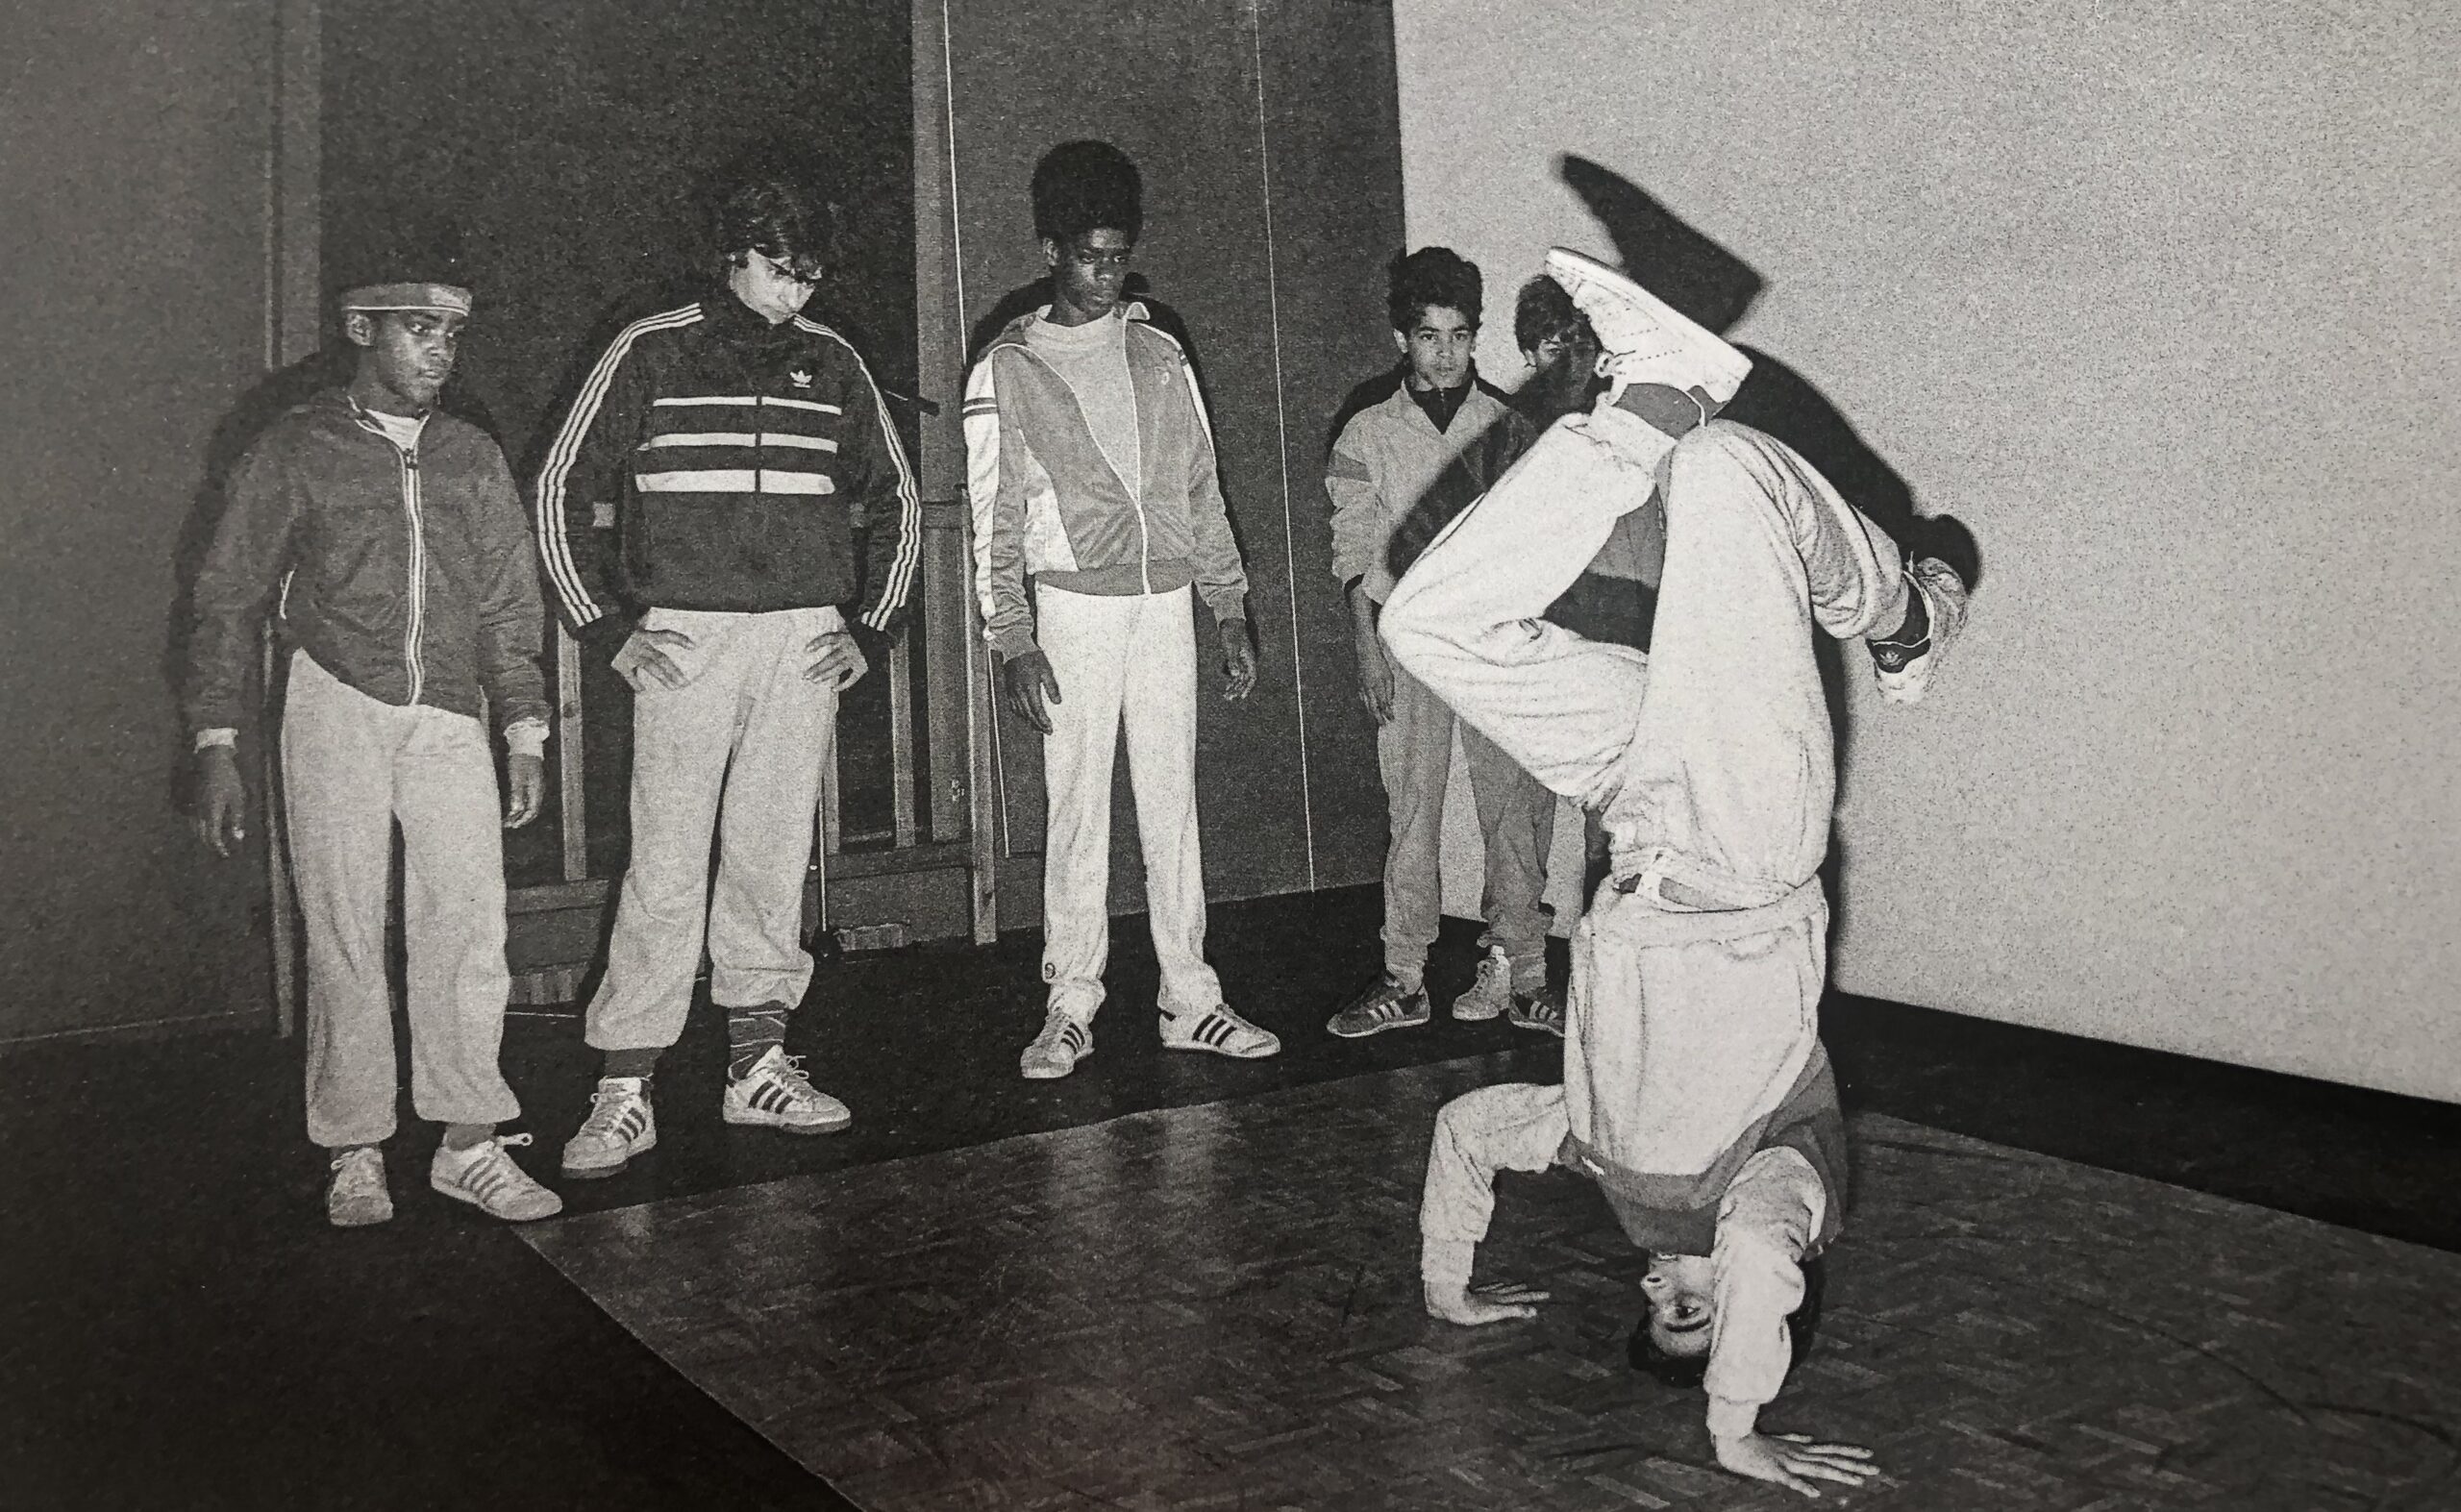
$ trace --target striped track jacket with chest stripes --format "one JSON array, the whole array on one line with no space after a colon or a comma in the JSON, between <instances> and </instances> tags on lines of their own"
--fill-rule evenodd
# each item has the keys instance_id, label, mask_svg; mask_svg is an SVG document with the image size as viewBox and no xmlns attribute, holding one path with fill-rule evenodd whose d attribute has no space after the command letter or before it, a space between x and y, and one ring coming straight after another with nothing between
<instances>
[{"instance_id":1,"label":"striped track jacket with chest stripes","mask_svg":"<svg viewBox=\"0 0 2461 1512\"><path fill-rule=\"evenodd\" d=\"M858 632L894 633L907 603L919 562L921 508L904 449L866 365L841 335L799 315L773 327L726 291L628 325L593 364L548 451L534 503L540 553L560 608L578 634L610 651L647 607L752 612L837 605ZM867 529L866 551L858 560L855 529L858 517Z\"/></svg>"}]
</instances>

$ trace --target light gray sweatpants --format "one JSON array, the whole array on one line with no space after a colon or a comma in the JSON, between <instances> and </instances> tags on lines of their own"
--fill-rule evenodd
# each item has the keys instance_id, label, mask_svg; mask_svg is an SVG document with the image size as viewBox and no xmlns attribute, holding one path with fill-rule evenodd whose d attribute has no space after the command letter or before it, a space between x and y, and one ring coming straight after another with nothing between
<instances>
[{"instance_id":1,"label":"light gray sweatpants","mask_svg":"<svg viewBox=\"0 0 2461 1512\"><path fill-rule=\"evenodd\" d=\"M519 1104L497 1066L509 989L500 796L485 729L476 718L429 706L388 705L346 685L302 651L290 662L280 739L288 840L306 943L306 1108L311 1141L328 1148L381 1143L395 1131L398 1083L385 939L395 823L403 833L404 920L413 1103L419 1117L442 1123L495 1124L517 1117Z\"/></svg>"},{"instance_id":2,"label":"light gray sweatpants","mask_svg":"<svg viewBox=\"0 0 2461 1512\"><path fill-rule=\"evenodd\" d=\"M643 628L682 631L692 643L674 655L691 677L686 686L636 694L631 795L631 850L604 978L586 1011L585 1042L600 1050L663 1049L675 1043L684 1026L707 930L713 1002L724 1007L802 1003L814 966L802 942L802 894L814 842L817 800L833 743L838 692L805 677L810 639L844 626L838 609L827 607L755 613L651 609ZM718 855L714 891L708 880L713 831Z\"/></svg>"},{"instance_id":3,"label":"light gray sweatpants","mask_svg":"<svg viewBox=\"0 0 2461 1512\"><path fill-rule=\"evenodd\" d=\"M1576 936L1565 1063L1565 1107L1570 1132L1607 1163L1638 1175L1697 1175L1781 1099L1812 1053L1824 973L1827 913L1815 874L1826 854L1834 798L1834 737L1814 657L1814 629L1841 638L1897 627L1908 592L1896 548L1792 450L1753 429L1716 421L1675 443L1631 416L1613 409L1559 421L1491 492L1449 525L1395 589L1380 625L1399 659L1550 787L1603 811L1628 892L1602 886ZM1617 520L1663 485L1668 543L1650 655L1591 641L1537 618L1592 558Z\"/></svg>"},{"instance_id":4,"label":"light gray sweatpants","mask_svg":"<svg viewBox=\"0 0 2461 1512\"><path fill-rule=\"evenodd\" d=\"M1834 739L1811 643L1815 628L1840 639L1897 626L1908 593L1896 546L1788 447L1748 427L1713 421L1675 444L1629 414L1614 409L1560 420L1487 495L1450 523L1397 586L1379 624L1398 660L1548 787L1603 814L1619 852L1650 851L1663 874L1736 908L1773 903L1810 878L1825 855L1834 798ZM1664 478L1667 545L1650 654L1590 640L1538 618L1595 557L1618 519L1647 501Z\"/></svg>"},{"instance_id":5,"label":"light gray sweatpants","mask_svg":"<svg viewBox=\"0 0 2461 1512\"><path fill-rule=\"evenodd\" d=\"M1405 984L1419 981L1441 918L1441 831L1456 717L1439 697L1395 664L1392 716L1377 732L1380 772L1388 800L1388 847L1383 875L1385 970ZM1512 962L1515 988L1532 993L1544 984L1546 922L1540 908L1555 798L1472 725L1459 726L1484 848L1482 910L1495 939Z\"/></svg>"}]
</instances>

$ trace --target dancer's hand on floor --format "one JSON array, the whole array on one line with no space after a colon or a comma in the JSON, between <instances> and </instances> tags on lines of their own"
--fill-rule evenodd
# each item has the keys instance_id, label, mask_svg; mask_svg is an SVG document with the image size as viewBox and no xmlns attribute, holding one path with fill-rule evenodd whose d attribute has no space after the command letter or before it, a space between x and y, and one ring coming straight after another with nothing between
<instances>
[{"instance_id":1,"label":"dancer's hand on floor","mask_svg":"<svg viewBox=\"0 0 2461 1512\"><path fill-rule=\"evenodd\" d=\"M1810 1482L1815 1477L1855 1488L1880 1474L1868 1450L1853 1446L1819 1443L1802 1434L1766 1434L1755 1432L1732 1438L1714 1439L1715 1456L1724 1468L1751 1478L1779 1483L1816 1500L1821 1494Z\"/></svg>"},{"instance_id":2,"label":"dancer's hand on floor","mask_svg":"<svg viewBox=\"0 0 2461 1512\"><path fill-rule=\"evenodd\" d=\"M1550 1292L1520 1283L1501 1283L1473 1288L1427 1284L1422 1288L1426 1307L1430 1316L1458 1325L1474 1326L1504 1321L1535 1318L1538 1304L1552 1300Z\"/></svg>"}]
</instances>

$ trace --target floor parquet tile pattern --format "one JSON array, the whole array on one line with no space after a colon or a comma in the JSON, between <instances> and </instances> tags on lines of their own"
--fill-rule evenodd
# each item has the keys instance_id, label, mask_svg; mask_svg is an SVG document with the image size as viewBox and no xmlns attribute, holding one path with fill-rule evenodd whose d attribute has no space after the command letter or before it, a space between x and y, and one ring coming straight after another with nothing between
<instances>
[{"instance_id":1,"label":"floor parquet tile pattern","mask_svg":"<svg viewBox=\"0 0 2461 1512\"><path fill-rule=\"evenodd\" d=\"M1497 1074L1492 1057L1404 1070L525 1227L521 1234L606 1310L710 1395L857 1503L874 1509L1403 1512L1795 1506L1799 1498L1718 1471L1702 1425L1702 1400L1635 1378L1622 1364L1640 1266L1592 1189L1567 1173L1507 1177L1479 1275L1547 1284L1556 1299L1537 1322L1470 1330L1429 1321L1417 1304L1415 1214L1428 1128L1440 1102ZM2170 1506L2298 1512L2461 1507L2461 1257L1873 1116L1852 1119L1858 1183L1846 1236L1832 1254L1822 1340L1766 1421L1876 1450L1887 1478L1823 1500L1842 1506L2082 1512Z\"/></svg>"}]
</instances>

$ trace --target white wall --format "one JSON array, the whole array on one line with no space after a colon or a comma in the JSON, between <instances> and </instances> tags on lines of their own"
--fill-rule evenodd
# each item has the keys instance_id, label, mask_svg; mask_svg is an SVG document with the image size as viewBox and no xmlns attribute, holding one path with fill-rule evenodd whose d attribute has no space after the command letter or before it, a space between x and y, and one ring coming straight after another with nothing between
<instances>
[{"instance_id":1,"label":"white wall","mask_svg":"<svg viewBox=\"0 0 2461 1512\"><path fill-rule=\"evenodd\" d=\"M1555 240L1607 252L1606 237L1556 175L1561 153L1610 166L1759 272L1765 290L1734 334L1804 373L1913 486L1919 506L1972 525L1987 562L1971 632L1926 706L1886 711L1860 686L1839 832L1846 853L1836 981L1847 990L2270 1068L2461 1101L2461 281L2460 8L2434 1L2305 6L1737 0L1712 7L1589 0L1402 0L1397 14L1409 238L1449 243L1482 264L1498 305ZM1490 318L1484 360L1501 375L1517 370L1507 321Z\"/></svg>"}]
</instances>

